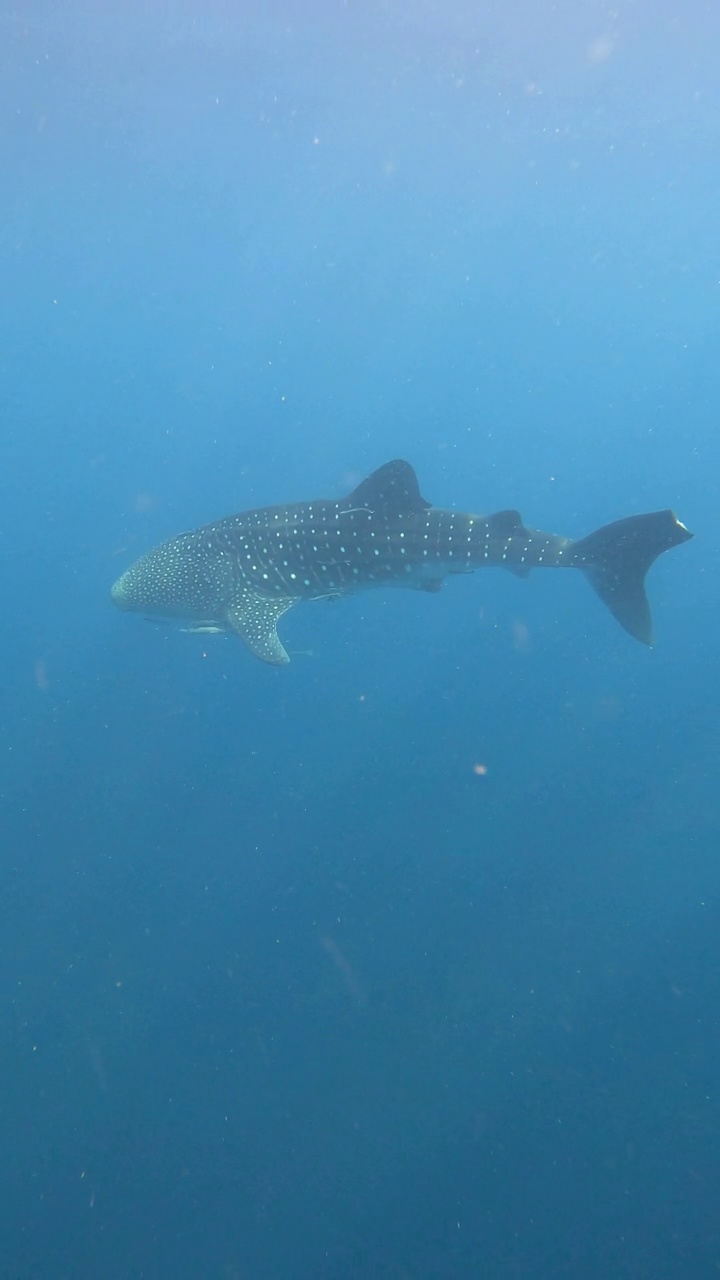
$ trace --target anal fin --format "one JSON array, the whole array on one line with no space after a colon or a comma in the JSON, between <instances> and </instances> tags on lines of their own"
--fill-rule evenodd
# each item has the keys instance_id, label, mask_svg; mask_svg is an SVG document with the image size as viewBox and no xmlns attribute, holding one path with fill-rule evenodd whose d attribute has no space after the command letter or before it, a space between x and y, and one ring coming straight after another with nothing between
<instances>
[{"instance_id":1,"label":"anal fin","mask_svg":"<svg viewBox=\"0 0 720 1280\"><path fill-rule=\"evenodd\" d=\"M297 602L293 597L271 598L246 590L227 611L228 624L255 656L272 665L284 665L290 662L289 655L280 640L276 629L279 618Z\"/></svg>"}]
</instances>

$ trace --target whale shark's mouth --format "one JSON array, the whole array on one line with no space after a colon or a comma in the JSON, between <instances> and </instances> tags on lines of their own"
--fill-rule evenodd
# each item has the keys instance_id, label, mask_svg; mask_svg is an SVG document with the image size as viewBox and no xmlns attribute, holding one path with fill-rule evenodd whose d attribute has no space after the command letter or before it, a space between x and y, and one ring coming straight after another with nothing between
<instances>
[{"instance_id":1,"label":"whale shark's mouth","mask_svg":"<svg viewBox=\"0 0 720 1280\"><path fill-rule=\"evenodd\" d=\"M111 588L111 597L114 604L121 609L125 609L131 607L127 592L127 583L128 573L126 572L118 578Z\"/></svg>"}]
</instances>

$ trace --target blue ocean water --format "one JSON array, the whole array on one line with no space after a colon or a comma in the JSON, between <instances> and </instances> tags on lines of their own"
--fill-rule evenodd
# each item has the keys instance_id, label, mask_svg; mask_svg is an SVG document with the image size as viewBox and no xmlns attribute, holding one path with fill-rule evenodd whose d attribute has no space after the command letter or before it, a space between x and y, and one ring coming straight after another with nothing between
<instances>
[{"instance_id":1,"label":"blue ocean water","mask_svg":"<svg viewBox=\"0 0 720 1280\"><path fill-rule=\"evenodd\" d=\"M517 4L382 0L205 0L97 5L13 0L0 13L2 155L2 700L1 1280L412 1280L707 1277L720 1268L719 1168L718 569L720 194L715 6L522 0ZM535 573L527 582L493 571L448 583L441 594L380 592L297 608L281 623L292 666L270 670L231 637L187 635L114 612L108 587L134 557L166 536L249 506L341 494L390 457L408 457L433 503L482 512L518 506L528 524L576 537L623 515L672 505L697 537L657 563L648 578L658 644L650 651L626 637L578 575Z\"/></svg>"}]
</instances>

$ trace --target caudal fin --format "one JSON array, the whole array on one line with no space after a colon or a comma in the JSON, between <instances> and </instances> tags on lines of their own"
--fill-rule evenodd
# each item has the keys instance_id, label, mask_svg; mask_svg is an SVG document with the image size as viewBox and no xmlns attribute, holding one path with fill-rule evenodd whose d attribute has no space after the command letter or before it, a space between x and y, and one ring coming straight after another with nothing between
<instances>
[{"instance_id":1,"label":"caudal fin","mask_svg":"<svg viewBox=\"0 0 720 1280\"><path fill-rule=\"evenodd\" d=\"M644 582L647 571L660 554L688 540L693 536L670 509L626 518L607 525L573 544L574 561L578 568L582 568L594 589L623 628L631 635L645 644L652 645L652 620Z\"/></svg>"}]
</instances>

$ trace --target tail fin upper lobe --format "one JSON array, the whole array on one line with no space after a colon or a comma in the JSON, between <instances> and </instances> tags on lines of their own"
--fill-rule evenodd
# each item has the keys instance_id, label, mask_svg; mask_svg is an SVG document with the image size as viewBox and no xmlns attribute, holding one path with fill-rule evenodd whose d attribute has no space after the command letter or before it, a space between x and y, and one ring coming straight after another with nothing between
<instances>
[{"instance_id":1,"label":"tail fin upper lobe","mask_svg":"<svg viewBox=\"0 0 720 1280\"><path fill-rule=\"evenodd\" d=\"M622 519L607 525L573 544L574 563L583 570L594 589L623 628L631 635L645 644L652 645L652 620L644 582L647 571L660 554L688 540L693 536L669 509Z\"/></svg>"}]
</instances>

